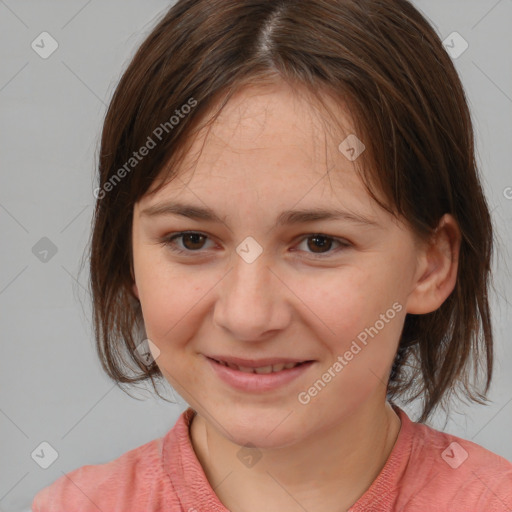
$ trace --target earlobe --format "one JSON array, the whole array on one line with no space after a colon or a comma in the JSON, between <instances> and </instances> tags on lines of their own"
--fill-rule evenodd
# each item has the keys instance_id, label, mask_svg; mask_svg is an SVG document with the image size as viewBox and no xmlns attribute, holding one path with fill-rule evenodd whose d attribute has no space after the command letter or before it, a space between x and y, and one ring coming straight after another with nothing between
<instances>
[{"instance_id":1,"label":"earlobe","mask_svg":"<svg viewBox=\"0 0 512 512\"><path fill-rule=\"evenodd\" d=\"M455 287L457 275L461 238L460 230L456 221L450 214L445 214L441 219L430 241L425 245L418 270L418 276L407 302L407 312L414 314L425 314L437 310L449 296Z\"/></svg>"}]
</instances>

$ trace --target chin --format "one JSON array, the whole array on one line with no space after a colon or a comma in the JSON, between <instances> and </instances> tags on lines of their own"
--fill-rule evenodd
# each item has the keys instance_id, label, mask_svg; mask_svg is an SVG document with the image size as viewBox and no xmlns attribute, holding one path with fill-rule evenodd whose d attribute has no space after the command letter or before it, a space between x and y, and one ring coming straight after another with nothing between
<instances>
[{"instance_id":1,"label":"chin","mask_svg":"<svg viewBox=\"0 0 512 512\"><path fill-rule=\"evenodd\" d=\"M282 401L273 405L269 403L259 404L235 403L231 406L213 406L210 410L217 411L215 419L223 426L216 425L216 427L223 436L228 436L231 441L241 446L251 445L260 448L278 448L294 444L305 436L306 430L305 420L299 417L296 410L292 407L285 405ZM197 412L201 413L199 408Z\"/></svg>"},{"instance_id":2,"label":"chin","mask_svg":"<svg viewBox=\"0 0 512 512\"><path fill-rule=\"evenodd\" d=\"M273 431L267 425L261 426L252 424L251 426L238 425L230 431L231 436L230 440L240 446L250 446L265 449L275 449L282 448L293 445L300 441L304 435L304 432L297 433L295 430L287 429L277 429Z\"/></svg>"}]
</instances>

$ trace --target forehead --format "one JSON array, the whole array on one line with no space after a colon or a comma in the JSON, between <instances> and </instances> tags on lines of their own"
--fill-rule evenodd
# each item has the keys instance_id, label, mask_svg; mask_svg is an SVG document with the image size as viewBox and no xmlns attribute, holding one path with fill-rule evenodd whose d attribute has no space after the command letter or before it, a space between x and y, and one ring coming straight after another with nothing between
<instances>
[{"instance_id":1,"label":"forehead","mask_svg":"<svg viewBox=\"0 0 512 512\"><path fill-rule=\"evenodd\" d=\"M211 126L203 127L195 137L190 149L176 170L179 179L173 179L154 195L154 199L193 193L212 201L214 197L241 201L264 197L266 204L273 200L280 207L301 201L306 205L308 201L342 198L346 208L363 202L370 208L372 202L356 170L358 162L349 159L339 146L350 135L355 135L352 120L345 106L328 95L321 98L327 107L327 111L304 89L296 89L284 82L245 87L232 96Z\"/></svg>"}]
</instances>

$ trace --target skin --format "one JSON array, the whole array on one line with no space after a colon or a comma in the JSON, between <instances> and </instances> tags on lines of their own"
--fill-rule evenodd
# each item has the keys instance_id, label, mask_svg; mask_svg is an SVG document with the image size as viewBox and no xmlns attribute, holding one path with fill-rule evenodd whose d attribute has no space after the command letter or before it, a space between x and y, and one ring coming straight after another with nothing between
<instances>
[{"instance_id":1,"label":"skin","mask_svg":"<svg viewBox=\"0 0 512 512\"><path fill-rule=\"evenodd\" d=\"M252 86L239 91L226 106L207 137L205 130L199 133L177 176L156 193L152 189L135 205L133 217L133 294L140 299L147 335L161 352L155 361L168 381L197 412L190 429L193 447L209 481L222 503L233 512L347 510L367 489L385 464L399 433L400 419L386 401L386 385L406 313L424 314L436 310L454 289L461 233L450 214L442 218L435 237L421 244L404 221L398 222L369 196L352 163L337 148L350 131L351 119L338 102L331 107L347 129L343 136L326 129L319 112L283 82L270 86ZM235 390L216 377L204 354L230 355L244 358L287 357L316 361L301 377L270 393L252 393ZM364 329L374 325L396 303L402 308L326 386L304 406L297 397L323 375ZM376 224L363 224L344 220L323 220L296 225L276 226L276 218L284 209L317 207L341 209L364 216ZM198 221L174 215L147 215L142 212L152 206L173 200L212 208L224 222ZM236 253L237 246L249 235L264 249L261 255L250 265ZM161 241L184 230L197 231L208 238L174 240L174 246L188 252L178 255ZM258 448L261 458L253 467L246 467L236 455L247 442ZM310 237L318 233L343 241L323 248Z\"/></svg>"}]
</instances>

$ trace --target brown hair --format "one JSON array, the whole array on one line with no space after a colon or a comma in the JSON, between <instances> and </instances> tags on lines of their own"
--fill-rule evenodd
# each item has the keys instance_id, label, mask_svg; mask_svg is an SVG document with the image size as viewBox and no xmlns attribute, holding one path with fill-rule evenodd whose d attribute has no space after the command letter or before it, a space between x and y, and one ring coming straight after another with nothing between
<instances>
[{"instance_id":1,"label":"brown hair","mask_svg":"<svg viewBox=\"0 0 512 512\"><path fill-rule=\"evenodd\" d=\"M104 122L99 160L99 183L90 250L90 273L96 345L104 371L118 383L134 383L145 380L163 377L156 364L146 367L133 352L144 336L140 305L132 294L131 230L134 205L148 190L164 168L173 173L203 119L213 121L232 95L245 85L280 79L306 88L320 103L325 93L349 105L360 138L367 147L360 159L361 175L371 195L390 212L407 220L415 234L424 239L430 236L444 213L452 213L459 225L462 237L456 288L439 309L427 315L407 315L388 385L388 398L423 399L422 422L454 392L462 391L466 397L483 404L492 379L493 343L488 296L493 239L491 219L478 176L471 119L462 84L441 40L423 16L407 0L179 0L161 19L134 56L117 86ZM157 144L142 158L134 160L134 151L149 145L149 138ZM478 391L471 379L471 367L477 379L483 368L485 389ZM376 190L381 191L387 202L378 200ZM207 116L214 105L219 105L215 115Z\"/></svg>"}]
</instances>

